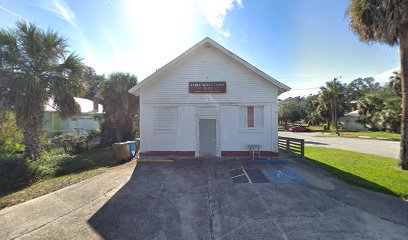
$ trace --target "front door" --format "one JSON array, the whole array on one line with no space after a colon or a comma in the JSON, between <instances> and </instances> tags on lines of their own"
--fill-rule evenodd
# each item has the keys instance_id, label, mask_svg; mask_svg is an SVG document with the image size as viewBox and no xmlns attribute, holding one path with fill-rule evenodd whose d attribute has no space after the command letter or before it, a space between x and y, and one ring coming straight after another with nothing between
<instances>
[{"instance_id":1,"label":"front door","mask_svg":"<svg viewBox=\"0 0 408 240\"><path fill-rule=\"evenodd\" d=\"M199 122L199 156L205 157L208 156L216 156L216 119L200 119Z\"/></svg>"}]
</instances>

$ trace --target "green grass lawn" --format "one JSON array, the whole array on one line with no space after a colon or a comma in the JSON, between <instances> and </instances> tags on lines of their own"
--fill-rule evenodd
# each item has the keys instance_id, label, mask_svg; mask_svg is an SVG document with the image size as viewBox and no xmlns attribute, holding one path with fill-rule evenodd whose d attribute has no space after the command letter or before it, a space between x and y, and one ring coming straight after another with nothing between
<instances>
[{"instance_id":1,"label":"green grass lawn","mask_svg":"<svg viewBox=\"0 0 408 240\"><path fill-rule=\"evenodd\" d=\"M35 162L28 162L23 159L16 159L0 160L0 209L9 206L23 202L54 191L107 171L111 167L117 165L114 158L113 150L110 147L104 148L93 149L77 155L71 156L65 154L59 155L48 155L43 157Z\"/></svg>"},{"instance_id":2,"label":"green grass lawn","mask_svg":"<svg viewBox=\"0 0 408 240\"><path fill-rule=\"evenodd\" d=\"M408 199L408 171L403 171L398 168L396 159L354 152L335 149L315 147L306 147L305 152L305 157L332 174L338 178L348 183L379 192L397 196Z\"/></svg>"}]
</instances>

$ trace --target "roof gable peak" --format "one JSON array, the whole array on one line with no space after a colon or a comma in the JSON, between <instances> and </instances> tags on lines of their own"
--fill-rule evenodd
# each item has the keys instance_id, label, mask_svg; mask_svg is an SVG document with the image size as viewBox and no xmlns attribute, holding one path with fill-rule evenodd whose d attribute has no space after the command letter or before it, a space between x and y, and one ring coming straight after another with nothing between
<instances>
[{"instance_id":1,"label":"roof gable peak","mask_svg":"<svg viewBox=\"0 0 408 240\"><path fill-rule=\"evenodd\" d=\"M133 87L128 92L138 95L140 89L161 74L167 70L170 69L187 56L196 51L202 46L207 47L211 45L232 58L257 74L271 83L277 86L279 90L279 94L290 90L290 88L284 84L278 81L265 73L238 56L219 44L209 37L205 37L205 38L193 46L173 60L168 63L161 68L156 70L155 72Z\"/></svg>"}]
</instances>

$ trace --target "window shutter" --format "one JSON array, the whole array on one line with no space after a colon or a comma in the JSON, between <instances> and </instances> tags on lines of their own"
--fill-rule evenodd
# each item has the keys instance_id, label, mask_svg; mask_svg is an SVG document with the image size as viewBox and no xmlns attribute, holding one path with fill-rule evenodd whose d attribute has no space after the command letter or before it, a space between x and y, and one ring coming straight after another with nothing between
<instances>
[{"instance_id":1,"label":"window shutter","mask_svg":"<svg viewBox=\"0 0 408 240\"><path fill-rule=\"evenodd\" d=\"M153 122L155 131L156 130L175 130L177 129L178 119L178 111L177 107L154 107Z\"/></svg>"}]
</instances>

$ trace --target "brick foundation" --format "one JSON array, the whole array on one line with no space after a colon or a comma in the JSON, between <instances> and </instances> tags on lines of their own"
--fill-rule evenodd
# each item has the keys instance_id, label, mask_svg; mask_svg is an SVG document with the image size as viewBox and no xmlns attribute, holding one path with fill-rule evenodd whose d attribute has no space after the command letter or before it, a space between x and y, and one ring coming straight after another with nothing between
<instances>
[{"instance_id":1,"label":"brick foundation","mask_svg":"<svg viewBox=\"0 0 408 240\"><path fill-rule=\"evenodd\" d=\"M250 156L250 152L248 151L221 151L221 156L226 157L248 157ZM261 157L278 157L279 155L279 153L278 152L266 151L260 151ZM255 154L256 158L258 155L256 152Z\"/></svg>"},{"instance_id":2,"label":"brick foundation","mask_svg":"<svg viewBox=\"0 0 408 240\"><path fill-rule=\"evenodd\" d=\"M141 151L140 156L181 156L189 156L194 157L195 155L195 151L149 151L147 152L142 152Z\"/></svg>"}]
</instances>

